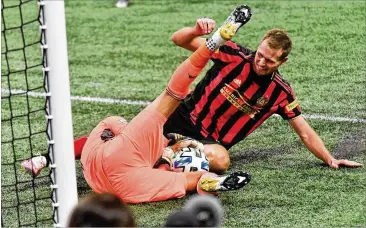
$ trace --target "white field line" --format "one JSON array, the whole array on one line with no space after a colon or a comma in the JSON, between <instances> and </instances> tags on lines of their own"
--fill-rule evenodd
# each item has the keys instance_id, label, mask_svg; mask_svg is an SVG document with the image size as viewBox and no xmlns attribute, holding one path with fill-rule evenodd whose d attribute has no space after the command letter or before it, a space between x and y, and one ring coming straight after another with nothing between
<instances>
[{"instance_id":1,"label":"white field line","mask_svg":"<svg viewBox=\"0 0 366 228\"><path fill-rule=\"evenodd\" d=\"M88 102L115 104L139 105L147 105L151 103L152 102L144 101L133 100L123 99L117 99L107 98L93 97L75 96L71 96L71 100L77 101ZM362 123L366 123L366 119L355 118L345 117L338 117L326 115L312 114L304 114L304 117L308 119L316 119L329 121L336 122L341 122ZM27 94L32 97L45 97L45 93L34 92L28 91ZM11 90L11 94L15 95L18 94L25 94L26 92L27 91L19 90ZM9 94L9 90L3 89L1 89L2 93L4 93ZM278 117L280 116L276 115L274 115Z\"/></svg>"},{"instance_id":2,"label":"white field line","mask_svg":"<svg viewBox=\"0 0 366 228\"><path fill-rule=\"evenodd\" d=\"M117 104L137 105L147 105L151 103L152 102L142 101L137 101L125 99L118 99L106 98L92 97L72 96L71 95L71 100L79 101L92 102L102 103ZM32 97L45 97L47 93L43 93L28 91L27 94ZM11 90L11 94L15 95L18 94L25 94L26 91L20 90ZM1 89L2 93L4 93L9 94L9 90L3 89Z\"/></svg>"}]
</instances>

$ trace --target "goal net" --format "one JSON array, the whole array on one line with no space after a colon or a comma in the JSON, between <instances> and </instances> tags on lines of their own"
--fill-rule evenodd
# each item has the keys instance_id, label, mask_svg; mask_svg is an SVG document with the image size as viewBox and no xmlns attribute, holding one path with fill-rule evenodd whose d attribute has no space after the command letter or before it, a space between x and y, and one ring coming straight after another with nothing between
<instances>
[{"instance_id":1,"label":"goal net","mask_svg":"<svg viewBox=\"0 0 366 228\"><path fill-rule=\"evenodd\" d=\"M60 0L1 0L1 225L5 227L34 226L66 226L68 215L72 208L77 202L77 195L71 114L71 109L67 53L64 2ZM32 177L21 170L21 160L44 154L48 154L51 160L50 166L37 177Z\"/></svg>"}]
</instances>

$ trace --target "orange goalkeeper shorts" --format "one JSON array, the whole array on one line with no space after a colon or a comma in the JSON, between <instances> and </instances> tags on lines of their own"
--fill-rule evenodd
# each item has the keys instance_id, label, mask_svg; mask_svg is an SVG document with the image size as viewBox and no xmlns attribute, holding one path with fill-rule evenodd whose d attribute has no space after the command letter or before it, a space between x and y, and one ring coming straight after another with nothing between
<instances>
[{"instance_id":1,"label":"orange goalkeeper shorts","mask_svg":"<svg viewBox=\"0 0 366 228\"><path fill-rule=\"evenodd\" d=\"M186 192L186 179L183 173L178 173L155 169L153 167L156 161L160 158L166 141L163 135L163 125L166 121L166 117L157 111L147 107L127 124L123 118L114 116L106 118L95 127L89 136L82 153L81 158L81 162L84 176L88 184L96 193L109 192L117 195L125 202L132 203L151 202L183 197ZM105 129L110 129L115 136L111 139L107 141L102 140L100 136Z\"/></svg>"}]
</instances>

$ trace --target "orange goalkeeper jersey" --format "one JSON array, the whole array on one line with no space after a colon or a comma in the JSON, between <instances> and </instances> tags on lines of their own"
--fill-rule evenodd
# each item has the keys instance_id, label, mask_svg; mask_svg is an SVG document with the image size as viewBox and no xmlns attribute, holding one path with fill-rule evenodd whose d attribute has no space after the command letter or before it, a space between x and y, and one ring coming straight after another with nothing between
<instances>
[{"instance_id":1,"label":"orange goalkeeper jersey","mask_svg":"<svg viewBox=\"0 0 366 228\"><path fill-rule=\"evenodd\" d=\"M133 203L150 202L182 197L186 194L186 179L183 173L178 173L154 169L152 168L161 155L166 141L162 133L163 126L167 118L149 106L140 113L128 124L123 118L114 116L106 118L95 127L88 138L82 153L81 160L84 176L88 184L96 193L109 192L117 195L126 202ZM103 141L100 136L105 129L110 129L115 135L110 141Z\"/></svg>"}]
</instances>

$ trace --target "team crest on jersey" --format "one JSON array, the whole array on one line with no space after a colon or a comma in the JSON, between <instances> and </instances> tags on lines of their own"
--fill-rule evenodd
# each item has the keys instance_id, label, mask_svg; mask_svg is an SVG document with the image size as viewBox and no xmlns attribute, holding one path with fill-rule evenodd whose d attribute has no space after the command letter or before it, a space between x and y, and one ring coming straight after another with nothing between
<instances>
[{"instance_id":1,"label":"team crest on jersey","mask_svg":"<svg viewBox=\"0 0 366 228\"><path fill-rule=\"evenodd\" d=\"M265 97L261 97L257 99L256 105L259 107L263 107L268 103L268 99Z\"/></svg>"}]
</instances>

